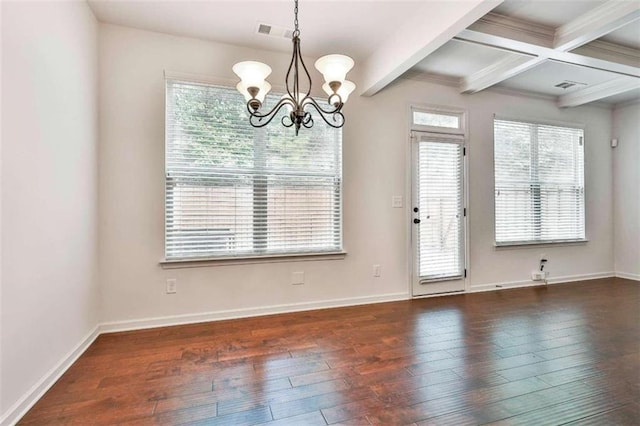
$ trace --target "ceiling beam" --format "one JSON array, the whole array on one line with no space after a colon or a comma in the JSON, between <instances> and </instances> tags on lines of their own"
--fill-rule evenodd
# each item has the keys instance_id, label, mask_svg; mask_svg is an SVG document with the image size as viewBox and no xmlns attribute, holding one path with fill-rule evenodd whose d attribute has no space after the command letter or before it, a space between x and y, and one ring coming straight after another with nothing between
<instances>
[{"instance_id":1,"label":"ceiling beam","mask_svg":"<svg viewBox=\"0 0 640 426\"><path fill-rule=\"evenodd\" d=\"M582 89L560 96L557 103L559 107L573 107L600 100L608 97L617 95L632 90L640 88L640 79L625 77L620 77L613 80L609 81Z\"/></svg>"},{"instance_id":2,"label":"ceiling beam","mask_svg":"<svg viewBox=\"0 0 640 426\"><path fill-rule=\"evenodd\" d=\"M509 56L473 74L462 79L460 89L462 93L468 94L475 93L521 73L545 61L545 58L527 55L522 55L518 56Z\"/></svg>"},{"instance_id":3,"label":"ceiling beam","mask_svg":"<svg viewBox=\"0 0 640 426\"><path fill-rule=\"evenodd\" d=\"M610 43L594 42L594 48L587 46L581 46L640 17L640 2L621 2L612 0L562 26L557 29L494 13L490 13L457 35L454 39L488 46L517 54L487 67L461 80L460 91L464 93L474 93L492 86L528 70L548 60L581 66L633 77L640 77L639 57L640 51L628 48L610 48ZM598 55L590 56L580 54L597 50ZM574 53L568 51L578 47L578 51Z\"/></svg>"},{"instance_id":4,"label":"ceiling beam","mask_svg":"<svg viewBox=\"0 0 640 426\"><path fill-rule=\"evenodd\" d=\"M361 86L363 96L372 96L384 88L422 60L431 53L446 43L460 31L466 28L501 3L504 0L469 0L462 2L425 2L400 29L376 49L373 54L362 63Z\"/></svg>"},{"instance_id":5,"label":"ceiling beam","mask_svg":"<svg viewBox=\"0 0 640 426\"><path fill-rule=\"evenodd\" d=\"M627 1L611 0L577 17L571 21L557 28L555 32L554 41L554 47L556 50L567 51L571 50L597 39L634 21L640 18L640 2L636 1Z\"/></svg>"},{"instance_id":6,"label":"ceiling beam","mask_svg":"<svg viewBox=\"0 0 640 426\"><path fill-rule=\"evenodd\" d=\"M455 39L484 45L512 52L531 55L541 58L554 60L560 62L577 65L633 77L640 77L640 68L615 61L596 58L577 54L569 52L563 52L551 48L493 34L470 29L467 29L460 32Z\"/></svg>"}]
</instances>

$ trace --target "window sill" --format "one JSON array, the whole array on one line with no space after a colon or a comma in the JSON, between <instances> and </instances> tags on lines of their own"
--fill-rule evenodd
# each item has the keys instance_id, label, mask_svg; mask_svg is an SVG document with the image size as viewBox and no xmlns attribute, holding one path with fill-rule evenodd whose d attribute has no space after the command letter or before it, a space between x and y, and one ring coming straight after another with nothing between
<instances>
[{"instance_id":1,"label":"window sill","mask_svg":"<svg viewBox=\"0 0 640 426\"><path fill-rule=\"evenodd\" d=\"M294 254L278 254L255 256L222 257L212 258L200 258L163 260L159 262L162 269L175 269L204 267L269 263L312 261L339 260L344 259L347 253L343 251L337 252L306 253Z\"/></svg>"},{"instance_id":2,"label":"window sill","mask_svg":"<svg viewBox=\"0 0 640 426\"><path fill-rule=\"evenodd\" d=\"M553 241L531 242L524 242L502 243L494 243L494 248L497 250L513 249L522 248L545 247L556 247L567 246L582 245L587 243L590 241L587 239L582 239L578 240L565 240Z\"/></svg>"}]
</instances>

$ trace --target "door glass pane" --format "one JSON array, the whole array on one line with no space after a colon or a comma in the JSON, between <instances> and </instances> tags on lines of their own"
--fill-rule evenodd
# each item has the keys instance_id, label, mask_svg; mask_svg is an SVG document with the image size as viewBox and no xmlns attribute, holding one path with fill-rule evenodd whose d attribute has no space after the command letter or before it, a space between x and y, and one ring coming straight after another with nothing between
<instances>
[{"instance_id":1,"label":"door glass pane","mask_svg":"<svg viewBox=\"0 0 640 426\"><path fill-rule=\"evenodd\" d=\"M418 179L419 209L420 224L418 241L419 247L419 278L433 279L462 276L462 208L463 204L462 184L463 160L461 143L453 143L425 141L419 143Z\"/></svg>"}]
</instances>

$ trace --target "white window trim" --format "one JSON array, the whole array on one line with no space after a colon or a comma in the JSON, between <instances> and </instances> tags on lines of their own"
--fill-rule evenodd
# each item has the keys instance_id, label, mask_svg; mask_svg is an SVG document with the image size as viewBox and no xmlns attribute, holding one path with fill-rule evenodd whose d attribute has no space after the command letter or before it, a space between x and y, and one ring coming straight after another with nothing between
<instances>
[{"instance_id":1,"label":"white window trim","mask_svg":"<svg viewBox=\"0 0 640 426\"><path fill-rule=\"evenodd\" d=\"M466 140L467 130L467 114L465 110L443 106L422 104L420 105L410 105L410 129L414 131L429 132L427 133L449 134L462 135ZM433 114L439 114L453 116L457 116L459 119L460 127L456 128L422 125L415 123L413 119L413 112L421 112Z\"/></svg>"},{"instance_id":2,"label":"white window trim","mask_svg":"<svg viewBox=\"0 0 640 426\"><path fill-rule=\"evenodd\" d=\"M530 241L500 242L495 241L496 232L495 227L496 223L495 214L495 197L494 200L494 216L493 220L494 232L494 241L493 245L495 250L503 250L525 248L571 246L585 244L590 241L587 225L587 190L586 185L587 179L586 156L586 125L582 123L540 119L533 119L493 113L493 120L499 120L519 122L529 124L555 126L571 128L583 130L583 159L584 197L584 214L585 238L558 240ZM492 166L494 189L494 198L495 196L495 155L492 155ZM494 122L492 121L493 142L495 147L495 131Z\"/></svg>"},{"instance_id":3,"label":"white window trim","mask_svg":"<svg viewBox=\"0 0 640 426\"><path fill-rule=\"evenodd\" d=\"M340 229L341 249L336 251L287 253L281 254L247 255L234 255L215 257L200 257L167 259L164 255L160 257L158 264L164 269L175 269L220 266L251 264L313 261L344 260L348 253L344 246L344 201L343 197L344 185L344 177L340 181L340 190L341 194L340 201ZM164 70L164 87L168 79L188 83L220 86L234 88L236 83L234 80L207 75ZM287 91L284 85L272 85L273 91ZM325 97L324 93L318 92L317 88L310 93L315 97ZM163 164L166 164L166 146L163 150ZM167 100L165 91L165 103L164 107L166 112ZM163 225L167 212L163 211ZM163 241L163 253L166 249ZM166 183L163 179L163 188Z\"/></svg>"},{"instance_id":4,"label":"white window trim","mask_svg":"<svg viewBox=\"0 0 640 426\"><path fill-rule=\"evenodd\" d=\"M492 119L496 120L511 121L524 123L529 124L543 125L563 127L578 129L585 131L586 125L582 123L540 119L533 119L516 116L505 115L499 114L494 114Z\"/></svg>"},{"instance_id":5,"label":"white window trim","mask_svg":"<svg viewBox=\"0 0 640 426\"><path fill-rule=\"evenodd\" d=\"M274 263L312 261L343 260L347 255L347 251L336 251L332 252L289 254L280 254L249 256L238 256L216 257L174 259L167 260L163 258L159 263L163 269L175 269L235 265Z\"/></svg>"},{"instance_id":6,"label":"white window trim","mask_svg":"<svg viewBox=\"0 0 640 426\"><path fill-rule=\"evenodd\" d=\"M494 247L497 249L521 248L525 248L533 246L548 246L552 247L561 246L568 246L584 244L589 242L589 239L586 238L584 239L553 240L551 241L530 241L512 242L498 243L494 242Z\"/></svg>"}]
</instances>

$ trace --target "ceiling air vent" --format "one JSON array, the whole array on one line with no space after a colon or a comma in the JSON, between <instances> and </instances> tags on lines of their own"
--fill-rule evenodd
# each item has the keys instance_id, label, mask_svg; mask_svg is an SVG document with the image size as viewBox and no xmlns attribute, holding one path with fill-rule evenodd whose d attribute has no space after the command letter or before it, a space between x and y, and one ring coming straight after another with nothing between
<instances>
[{"instance_id":1,"label":"ceiling air vent","mask_svg":"<svg viewBox=\"0 0 640 426\"><path fill-rule=\"evenodd\" d=\"M256 33L259 34L266 35L274 37L281 38L291 39L293 34L293 30L283 27L262 23L257 23Z\"/></svg>"},{"instance_id":2,"label":"ceiling air vent","mask_svg":"<svg viewBox=\"0 0 640 426\"><path fill-rule=\"evenodd\" d=\"M269 35L271 31L272 27L269 25L263 24L259 24L258 26L258 30L257 32L261 34Z\"/></svg>"},{"instance_id":3,"label":"ceiling air vent","mask_svg":"<svg viewBox=\"0 0 640 426\"><path fill-rule=\"evenodd\" d=\"M567 89L575 86L579 86L583 87L588 85L585 83L578 82L566 80L562 82L555 85L554 87L563 89Z\"/></svg>"}]
</instances>

